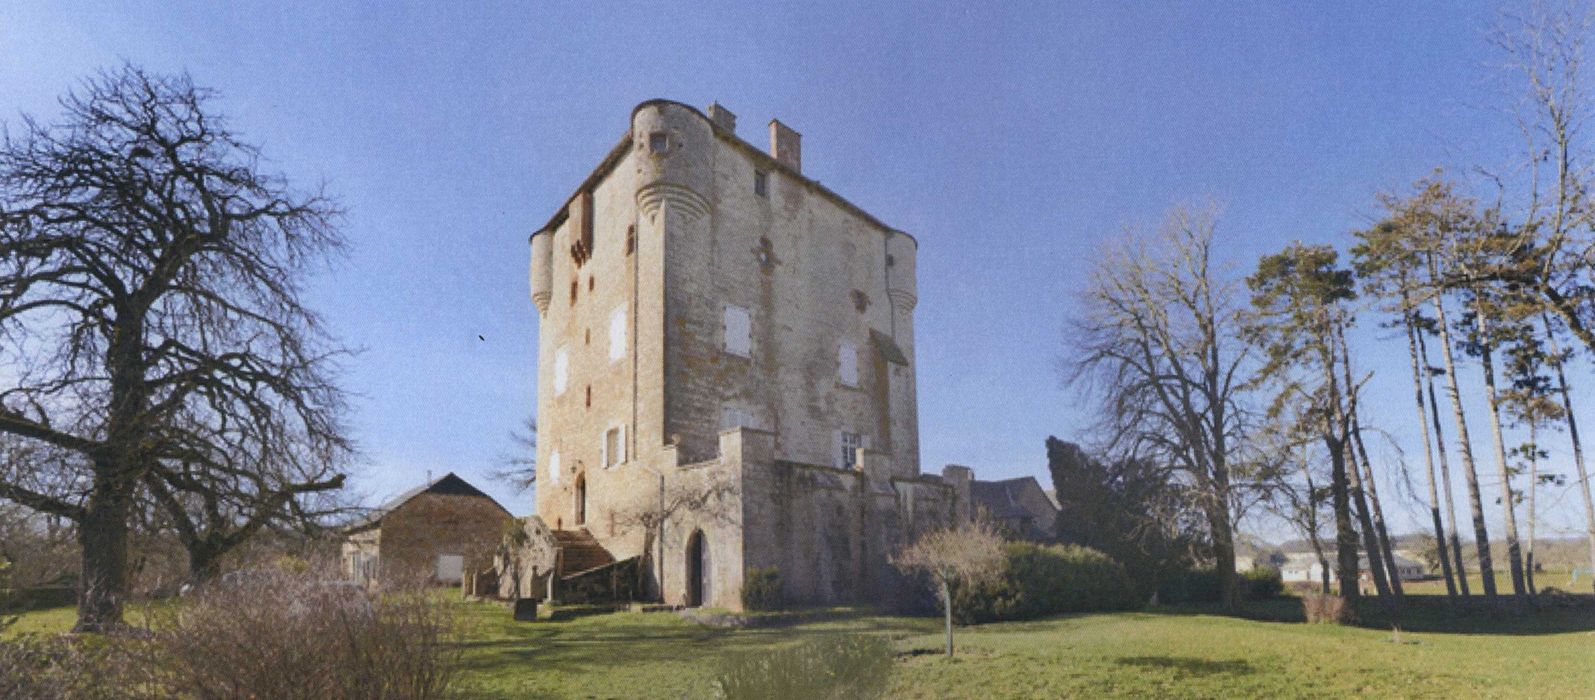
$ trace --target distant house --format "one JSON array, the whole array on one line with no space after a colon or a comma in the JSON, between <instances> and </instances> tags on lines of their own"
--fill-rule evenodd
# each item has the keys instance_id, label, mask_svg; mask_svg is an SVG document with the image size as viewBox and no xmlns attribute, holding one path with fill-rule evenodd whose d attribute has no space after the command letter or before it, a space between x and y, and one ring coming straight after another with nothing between
<instances>
[{"instance_id":1,"label":"distant house","mask_svg":"<svg viewBox=\"0 0 1595 700\"><path fill-rule=\"evenodd\" d=\"M970 502L976 509L984 512L999 526L1015 537L1033 540L1048 540L1054 538L1056 521L1059 510L1053 499L1039 484L1035 478L1026 477L995 481L983 481L975 480L970 482Z\"/></svg>"},{"instance_id":2,"label":"distant house","mask_svg":"<svg viewBox=\"0 0 1595 700\"><path fill-rule=\"evenodd\" d=\"M489 567L494 552L513 516L496 501L455 474L451 473L400 495L348 528L342 548L342 569L349 579L363 585L375 585L385 580L417 578L440 584L458 584L466 572Z\"/></svg>"},{"instance_id":3,"label":"distant house","mask_svg":"<svg viewBox=\"0 0 1595 700\"><path fill-rule=\"evenodd\" d=\"M1289 582L1307 582L1316 583L1321 582L1322 568L1315 554L1307 553L1292 553L1287 555L1285 563L1280 566L1282 580ZM1428 577L1427 568L1422 564L1395 553L1394 558L1398 575L1402 581L1422 580ZM1365 581L1370 581L1367 567L1368 563L1366 556L1359 556L1359 577ZM1327 552L1330 562L1330 579L1335 579L1335 561L1333 552Z\"/></svg>"}]
</instances>

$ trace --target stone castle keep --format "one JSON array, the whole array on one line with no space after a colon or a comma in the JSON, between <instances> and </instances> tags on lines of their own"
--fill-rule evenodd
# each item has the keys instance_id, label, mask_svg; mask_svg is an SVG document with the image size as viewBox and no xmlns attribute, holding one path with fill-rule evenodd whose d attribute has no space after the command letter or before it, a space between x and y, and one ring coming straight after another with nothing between
<instances>
[{"instance_id":1,"label":"stone castle keep","mask_svg":"<svg viewBox=\"0 0 1595 700\"><path fill-rule=\"evenodd\" d=\"M941 476L920 474L914 354L915 241L802 174L799 134L778 121L770 121L768 153L739 138L734 115L716 104L705 113L683 104L656 99L635 107L629 130L557 213L531 237L530 287L539 317L536 514L525 521L525 544L501 566L501 593L569 600L594 586L616 585L618 568L629 567L632 591L669 603L741 609L740 592L748 571L774 568L788 603L890 602L900 585L888 557L919 532L969 515L971 471L950 466Z\"/></svg>"}]
</instances>

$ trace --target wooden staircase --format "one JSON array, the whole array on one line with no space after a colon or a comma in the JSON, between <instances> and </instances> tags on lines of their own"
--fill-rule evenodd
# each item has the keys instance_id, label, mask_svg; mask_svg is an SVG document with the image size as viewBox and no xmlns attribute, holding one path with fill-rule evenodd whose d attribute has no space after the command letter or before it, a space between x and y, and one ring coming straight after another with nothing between
<instances>
[{"instance_id":1,"label":"wooden staircase","mask_svg":"<svg viewBox=\"0 0 1595 700\"><path fill-rule=\"evenodd\" d=\"M614 563L616 559L585 528L576 530L552 530L559 553L559 578L566 578Z\"/></svg>"}]
</instances>

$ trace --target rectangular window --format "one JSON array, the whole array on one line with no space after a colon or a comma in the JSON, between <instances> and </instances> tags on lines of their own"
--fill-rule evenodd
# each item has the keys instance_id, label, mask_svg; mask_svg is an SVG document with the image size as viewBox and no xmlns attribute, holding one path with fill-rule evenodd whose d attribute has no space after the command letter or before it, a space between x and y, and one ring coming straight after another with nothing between
<instances>
[{"instance_id":1,"label":"rectangular window","mask_svg":"<svg viewBox=\"0 0 1595 700\"><path fill-rule=\"evenodd\" d=\"M842 431L840 435L840 467L844 469L856 469L858 465L858 449L865 447L863 437L859 434Z\"/></svg>"},{"instance_id":2,"label":"rectangular window","mask_svg":"<svg viewBox=\"0 0 1595 700\"><path fill-rule=\"evenodd\" d=\"M435 569L435 577L437 581L447 583L459 583L463 577L463 555L442 554L437 556Z\"/></svg>"},{"instance_id":3,"label":"rectangular window","mask_svg":"<svg viewBox=\"0 0 1595 700\"><path fill-rule=\"evenodd\" d=\"M751 354L751 324L748 310L737 306L726 306L724 312L724 349L726 353L749 358Z\"/></svg>"},{"instance_id":4,"label":"rectangular window","mask_svg":"<svg viewBox=\"0 0 1595 700\"><path fill-rule=\"evenodd\" d=\"M668 150L669 142L668 136L666 132L652 132L649 136L649 147L650 151L656 154L663 154Z\"/></svg>"},{"instance_id":5,"label":"rectangular window","mask_svg":"<svg viewBox=\"0 0 1595 700\"><path fill-rule=\"evenodd\" d=\"M612 362L622 359L626 353L627 334L626 327L626 312L623 306L613 310L610 317L609 332L609 358Z\"/></svg>"},{"instance_id":6,"label":"rectangular window","mask_svg":"<svg viewBox=\"0 0 1595 700\"><path fill-rule=\"evenodd\" d=\"M859 382L858 373L858 354L856 346L846 340L839 345L838 357L840 382L844 385L850 387L857 387Z\"/></svg>"},{"instance_id":7,"label":"rectangular window","mask_svg":"<svg viewBox=\"0 0 1595 700\"><path fill-rule=\"evenodd\" d=\"M554 388L556 396L562 395L566 389L568 377L568 354L564 348L560 348L556 353L553 370L554 376Z\"/></svg>"},{"instance_id":8,"label":"rectangular window","mask_svg":"<svg viewBox=\"0 0 1595 700\"><path fill-rule=\"evenodd\" d=\"M767 197L768 193L768 173L764 171L756 171L754 175L754 191L756 195L763 197Z\"/></svg>"},{"instance_id":9,"label":"rectangular window","mask_svg":"<svg viewBox=\"0 0 1595 700\"><path fill-rule=\"evenodd\" d=\"M560 477L561 463L559 450L551 451L548 462L548 472L549 482L556 485L560 483Z\"/></svg>"},{"instance_id":10,"label":"rectangular window","mask_svg":"<svg viewBox=\"0 0 1595 700\"><path fill-rule=\"evenodd\" d=\"M624 426L617 426L606 430L601 448L603 465L607 468L624 463L626 459L625 431Z\"/></svg>"}]
</instances>

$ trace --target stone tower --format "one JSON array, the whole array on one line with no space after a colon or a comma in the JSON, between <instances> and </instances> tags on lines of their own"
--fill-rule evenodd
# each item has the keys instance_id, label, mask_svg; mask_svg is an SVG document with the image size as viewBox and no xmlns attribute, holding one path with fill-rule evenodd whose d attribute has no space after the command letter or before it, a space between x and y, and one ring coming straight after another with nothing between
<instances>
[{"instance_id":1,"label":"stone tower","mask_svg":"<svg viewBox=\"0 0 1595 700\"><path fill-rule=\"evenodd\" d=\"M801 173L801 136L778 120L769 122L770 151L762 151L737 136L735 115L715 104L707 114L683 104L655 99L633 109L630 129L556 214L531 237L530 293L539 313L537 516L553 531L583 530L617 557L648 556L655 590L666 600L736 606L735 596L746 568L777 567L790 599L820 601L867 598L883 584L886 550L918 520L952 511L952 489L936 477L920 475L913 335L916 242ZM658 534L638 526L638 512L674 503L676 494L707 488L710 482L732 484L723 513L671 512Z\"/></svg>"}]
</instances>

